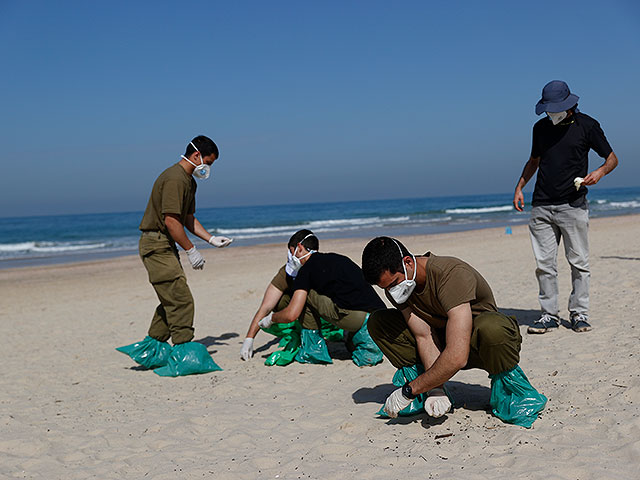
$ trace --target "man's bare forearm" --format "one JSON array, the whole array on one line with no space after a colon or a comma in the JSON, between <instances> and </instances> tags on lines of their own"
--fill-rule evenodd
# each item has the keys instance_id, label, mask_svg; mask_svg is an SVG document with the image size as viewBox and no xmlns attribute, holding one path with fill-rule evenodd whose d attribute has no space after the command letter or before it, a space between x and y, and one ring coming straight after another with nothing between
<instances>
[{"instance_id":1,"label":"man's bare forearm","mask_svg":"<svg viewBox=\"0 0 640 480\"><path fill-rule=\"evenodd\" d=\"M527 162L524 167L520 177L516 186L516 190L524 188L524 187L536 172L538 168L540 159L531 157Z\"/></svg>"},{"instance_id":2,"label":"man's bare forearm","mask_svg":"<svg viewBox=\"0 0 640 480\"><path fill-rule=\"evenodd\" d=\"M176 217L172 215L165 215L165 224L170 235L172 239L182 247L185 251L190 249L194 246L187 236L184 227L180 221Z\"/></svg>"}]
</instances>

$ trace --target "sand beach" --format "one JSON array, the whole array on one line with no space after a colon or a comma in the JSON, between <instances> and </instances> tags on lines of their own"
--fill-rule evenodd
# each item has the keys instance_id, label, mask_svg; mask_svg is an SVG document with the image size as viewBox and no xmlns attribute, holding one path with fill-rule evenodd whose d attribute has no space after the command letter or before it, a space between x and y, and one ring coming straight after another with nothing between
<instances>
[{"instance_id":1,"label":"sand beach","mask_svg":"<svg viewBox=\"0 0 640 480\"><path fill-rule=\"evenodd\" d=\"M137 255L91 262L0 270L0 321L4 332L0 392L0 478L59 479L200 479L458 479L638 479L640 447L640 217L633 215L591 219L591 332L578 334L569 329L565 310L564 323L557 332L534 336L526 334L526 327L538 317L537 288L527 226L514 226L510 235L500 228L401 238L412 251L458 256L476 267L491 284L500 309L518 317L524 339L520 364L534 386L550 400L531 430L503 423L488 412L489 380L482 370L460 372L448 384L455 398L455 410L439 420L423 415L389 420L375 414L394 387L390 382L395 369L386 361L375 367L357 368L341 344L329 344L335 363L326 366L293 364L286 367L266 367L263 360L278 347L273 337L261 332L256 339L257 352L252 362L241 361L239 351L249 322L271 277L287 258L284 245L234 247L218 250L201 247L207 263L203 271L186 270L196 304L196 340L204 344L224 371L169 379L141 369L114 348L143 339L157 301ZM362 250L369 239L322 240L321 250L346 254L359 264ZM559 261L561 304L565 309L570 287L570 272L561 250Z\"/></svg>"}]
</instances>

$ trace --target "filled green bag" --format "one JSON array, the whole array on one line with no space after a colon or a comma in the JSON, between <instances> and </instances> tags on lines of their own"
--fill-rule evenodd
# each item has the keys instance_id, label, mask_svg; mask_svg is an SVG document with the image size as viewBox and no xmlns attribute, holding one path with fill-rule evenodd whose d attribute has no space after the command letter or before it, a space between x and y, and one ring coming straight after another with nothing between
<instances>
[{"instance_id":1,"label":"filled green bag","mask_svg":"<svg viewBox=\"0 0 640 480\"><path fill-rule=\"evenodd\" d=\"M299 322L296 321L288 323L282 324L275 323L263 330L268 333L280 338L279 346L283 349L273 352L265 361L265 365L270 366L276 365L280 366L284 366L293 362L301 344L300 335L301 326Z\"/></svg>"},{"instance_id":2,"label":"filled green bag","mask_svg":"<svg viewBox=\"0 0 640 480\"><path fill-rule=\"evenodd\" d=\"M182 344L174 345L169 359L167 365L153 370L157 375L174 377L195 374L199 374L222 370L214 361L203 344L196 342L187 342Z\"/></svg>"},{"instance_id":3,"label":"filled green bag","mask_svg":"<svg viewBox=\"0 0 640 480\"><path fill-rule=\"evenodd\" d=\"M529 428L538 417L538 413L543 410L548 399L533 387L520 367L516 365L512 370L488 376L491 380L491 394L490 403L493 414L505 422Z\"/></svg>"},{"instance_id":4,"label":"filled green bag","mask_svg":"<svg viewBox=\"0 0 640 480\"><path fill-rule=\"evenodd\" d=\"M325 340L321 334L320 330L303 329L301 331L301 345L295 357L295 360L301 363L325 364L329 364L333 363L329 355Z\"/></svg>"},{"instance_id":5,"label":"filled green bag","mask_svg":"<svg viewBox=\"0 0 640 480\"><path fill-rule=\"evenodd\" d=\"M403 367L397 370L393 377L392 382L396 387L401 387L406 383L414 380L425 371L423 364L415 364L415 365ZM409 416L418 414L424 412L424 402L427 396L425 393L417 395L410 405L405 408L398 413L399 416ZM384 404L377 413L379 415L386 418L390 418L384 411Z\"/></svg>"},{"instance_id":6,"label":"filled green bag","mask_svg":"<svg viewBox=\"0 0 640 480\"><path fill-rule=\"evenodd\" d=\"M367 366L373 366L383 361L383 354L370 336L367 326L368 314L363 325L351 338L354 349L352 353L352 359L355 364L360 367Z\"/></svg>"},{"instance_id":7,"label":"filled green bag","mask_svg":"<svg viewBox=\"0 0 640 480\"><path fill-rule=\"evenodd\" d=\"M127 355L137 363L147 369L151 369L167 365L171 354L171 346L166 342L162 342L147 335L142 341L116 348L116 350Z\"/></svg>"}]
</instances>

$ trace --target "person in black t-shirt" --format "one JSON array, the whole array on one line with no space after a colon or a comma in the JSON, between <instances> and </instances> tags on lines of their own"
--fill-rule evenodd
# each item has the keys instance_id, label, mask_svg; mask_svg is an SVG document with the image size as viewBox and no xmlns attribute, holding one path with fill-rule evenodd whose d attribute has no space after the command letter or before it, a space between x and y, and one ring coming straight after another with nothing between
<instances>
[{"instance_id":1,"label":"person in black t-shirt","mask_svg":"<svg viewBox=\"0 0 640 480\"><path fill-rule=\"evenodd\" d=\"M285 269L288 278L293 279L291 296L287 306L279 311L273 311L257 323L261 328L268 328L274 323L289 323L299 319L302 327L300 353L296 356L296 360L305 363L331 363L324 340L320 333L321 319L345 331L348 350L352 350L352 356L357 365L373 365L382 361L382 354L370 337L366 325L369 313L387 307L371 286L365 281L361 268L346 256L335 253L318 253L318 239L310 230L300 230L293 235L288 243L288 259Z\"/></svg>"},{"instance_id":2,"label":"person in black t-shirt","mask_svg":"<svg viewBox=\"0 0 640 480\"><path fill-rule=\"evenodd\" d=\"M547 116L534 124L531 155L523 170L515 189L513 204L518 211L522 211L524 206L523 188L533 175L538 171L533 195L531 216L529 224L530 234L537 265L536 274L539 285L539 300L542 312L541 317L528 328L528 333L544 333L557 328L560 323L558 300L557 269L557 254L559 242L563 239L566 257L571 267L572 279L572 290L568 304L571 327L575 332L583 332L591 329L588 319L590 273L588 255L588 218L587 185L594 185L617 166L618 161L599 124L595 119L578 111L577 106L579 97L571 93L567 84L556 79L544 87L541 100L536 104L536 115L547 112ZM588 173L588 153L592 149L605 160L600 167Z\"/></svg>"}]
</instances>

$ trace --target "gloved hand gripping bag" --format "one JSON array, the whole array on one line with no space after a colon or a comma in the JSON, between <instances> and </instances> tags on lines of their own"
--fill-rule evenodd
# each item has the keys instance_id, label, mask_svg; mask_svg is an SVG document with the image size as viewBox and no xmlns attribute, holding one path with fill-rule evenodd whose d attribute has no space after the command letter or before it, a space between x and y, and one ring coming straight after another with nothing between
<instances>
[{"instance_id":1,"label":"gloved hand gripping bag","mask_svg":"<svg viewBox=\"0 0 640 480\"><path fill-rule=\"evenodd\" d=\"M414 364L416 365L402 367L395 372L392 381L394 386L401 387L406 383L414 380L425 371L425 370L422 364ZM409 416L418 414L424 412L424 401L426 397L426 394L418 394L410 405L398 413L399 416ZM377 414L385 418L389 418L387 414L384 411L384 404Z\"/></svg>"}]
</instances>

